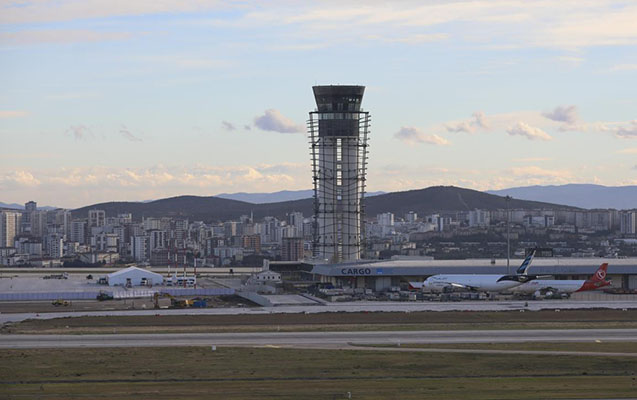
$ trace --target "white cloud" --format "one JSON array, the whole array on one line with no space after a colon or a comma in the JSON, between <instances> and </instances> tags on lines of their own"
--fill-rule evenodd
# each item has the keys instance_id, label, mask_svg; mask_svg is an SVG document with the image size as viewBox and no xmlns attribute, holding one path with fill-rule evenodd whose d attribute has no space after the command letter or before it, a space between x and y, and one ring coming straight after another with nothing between
<instances>
[{"instance_id":1,"label":"white cloud","mask_svg":"<svg viewBox=\"0 0 637 400\"><path fill-rule=\"evenodd\" d=\"M297 124L283 115L277 109L269 109L265 111L264 115L256 117L254 121L255 126L265 131L272 131L282 133L303 133L305 130L302 125Z\"/></svg>"},{"instance_id":2,"label":"white cloud","mask_svg":"<svg viewBox=\"0 0 637 400\"><path fill-rule=\"evenodd\" d=\"M251 30L267 28L276 35L285 30L284 43L279 42L276 46L300 49L335 44L334 38L339 38L338 44L349 37L352 44L361 37L388 43L418 44L452 38L474 44L481 43L486 47L506 49L524 47L575 49L596 46L628 45L637 43L637 6L631 3L618 5L614 0L584 1L566 0L558 2L547 0L528 2L501 0L456 1L452 2L407 0L398 2L352 1L291 2L286 0L271 1L266 8L258 1L231 2L210 0L140 0L132 1L76 0L40 1L5 2L0 11L0 24L26 24L81 20L126 16L141 16L157 14L201 16L202 22L219 27ZM342 26L347 26L349 35L342 36ZM317 37L325 38L319 43L315 42ZM436 31L444 28L445 32Z\"/></svg>"},{"instance_id":3,"label":"white cloud","mask_svg":"<svg viewBox=\"0 0 637 400\"><path fill-rule=\"evenodd\" d=\"M25 111L13 110L0 110L0 119L16 118L21 117L28 115L29 114Z\"/></svg>"},{"instance_id":4,"label":"white cloud","mask_svg":"<svg viewBox=\"0 0 637 400\"><path fill-rule=\"evenodd\" d=\"M563 122L570 125L576 123L578 119L577 108L574 104L570 106L560 106L556 107L553 111L547 112L542 113L543 116L551 120L559 122Z\"/></svg>"},{"instance_id":5,"label":"white cloud","mask_svg":"<svg viewBox=\"0 0 637 400\"><path fill-rule=\"evenodd\" d=\"M10 171L0 176L0 188L14 186L30 187L34 187L40 185L40 181L35 177L33 176L31 172L23 170L16 170L14 171Z\"/></svg>"},{"instance_id":6,"label":"white cloud","mask_svg":"<svg viewBox=\"0 0 637 400\"><path fill-rule=\"evenodd\" d=\"M618 137L625 138L633 138L637 139L637 120L632 120L628 126L620 126L615 129L615 133Z\"/></svg>"},{"instance_id":7,"label":"white cloud","mask_svg":"<svg viewBox=\"0 0 637 400\"><path fill-rule=\"evenodd\" d=\"M127 200L134 201L188 194L199 195L212 195L223 192L250 191L265 192L288 189L306 189L311 182L310 163L297 165L293 163L221 166L191 165L171 166L160 165L138 168L102 167L81 167L40 170L0 170L0 192L11 194L10 198L3 198L2 201L18 201L23 202L23 198L39 198L48 203L66 207L77 207L103 201ZM71 190L74 196L67 196Z\"/></svg>"},{"instance_id":8,"label":"white cloud","mask_svg":"<svg viewBox=\"0 0 637 400\"><path fill-rule=\"evenodd\" d=\"M430 126L425 130L439 135L450 132L462 132L473 133L479 130L486 132L504 132L519 121L525 121L529 124L545 128L558 128L558 124L543 117L539 111L517 111L513 112L486 115L484 112L474 112L471 119L465 120L458 120L443 122Z\"/></svg>"},{"instance_id":9,"label":"white cloud","mask_svg":"<svg viewBox=\"0 0 637 400\"><path fill-rule=\"evenodd\" d=\"M543 140L545 141L552 140L552 137L545 132L539 128L533 127L523 122L519 122L507 130L508 135L517 135L525 137L530 140Z\"/></svg>"},{"instance_id":10,"label":"white cloud","mask_svg":"<svg viewBox=\"0 0 637 400\"><path fill-rule=\"evenodd\" d=\"M637 43L637 28L634 22L637 17L637 7L629 4L618 8L613 2L605 1L597 3L583 4L579 2L571 4L565 0L565 6L575 7L566 18L555 18L552 24L544 30L538 39L547 41L544 43L537 43L554 47L573 48L596 46L631 45ZM576 7L581 4L581 7Z\"/></svg>"},{"instance_id":11,"label":"white cloud","mask_svg":"<svg viewBox=\"0 0 637 400\"><path fill-rule=\"evenodd\" d=\"M444 138L438 135L434 134L426 134L417 128L413 127L402 127L399 131L394 134L394 137L398 139L407 143L413 144L418 143L424 143L434 145L448 145L451 143Z\"/></svg>"},{"instance_id":12,"label":"white cloud","mask_svg":"<svg viewBox=\"0 0 637 400\"><path fill-rule=\"evenodd\" d=\"M619 154L633 154L637 155L637 148L627 148L625 149L623 149L616 152Z\"/></svg>"},{"instance_id":13,"label":"white cloud","mask_svg":"<svg viewBox=\"0 0 637 400\"><path fill-rule=\"evenodd\" d=\"M450 123L446 124L447 131L452 132L459 132L474 133L478 129L489 129L490 127L489 123L484 112L477 111L472 114L472 119L467 120L458 122Z\"/></svg>"}]
</instances>

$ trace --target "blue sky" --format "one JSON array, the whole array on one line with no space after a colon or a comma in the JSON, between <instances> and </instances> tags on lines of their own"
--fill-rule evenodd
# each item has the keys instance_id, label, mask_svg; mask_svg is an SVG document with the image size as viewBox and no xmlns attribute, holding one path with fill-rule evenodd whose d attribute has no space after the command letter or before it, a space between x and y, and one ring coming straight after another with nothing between
<instances>
[{"instance_id":1,"label":"blue sky","mask_svg":"<svg viewBox=\"0 0 637 400\"><path fill-rule=\"evenodd\" d=\"M108 200L144 200L184 194L211 195L223 192L264 192L311 187L308 146L304 126L308 111L313 110L312 84L359 84L367 87L362 106L372 113L369 190L404 190L437 185L455 185L481 190L538 184L591 183L610 185L637 184L637 10L635 2L581 1L335 2L272 1L268 2L179 1L17 0L0 2L0 201L21 203L31 199L68 208Z\"/></svg>"}]
</instances>

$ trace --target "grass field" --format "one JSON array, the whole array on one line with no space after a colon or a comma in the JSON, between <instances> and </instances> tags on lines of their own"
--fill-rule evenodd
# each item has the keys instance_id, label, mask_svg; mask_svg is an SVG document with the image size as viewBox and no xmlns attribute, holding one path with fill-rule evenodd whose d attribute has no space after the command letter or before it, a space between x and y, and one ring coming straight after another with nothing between
<instances>
[{"instance_id":1,"label":"grass field","mask_svg":"<svg viewBox=\"0 0 637 400\"><path fill-rule=\"evenodd\" d=\"M60 399L74 398L133 399L171 399L180 398L203 399L346 399L350 391L352 399L458 399L615 398L634 396L637 391L635 359L624 358L521 355L516 356L461 354L432 354L342 350L335 351L262 348L220 348L189 347L185 348L145 348L0 350L0 397L11 399L25 398Z\"/></svg>"},{"instance_id":2,"label":"grass field","mask_svg":"<svg viewBox=\"0 0 637 400\"><path fill-rule=\"evenodd\" d=\"M637 328L637 310L564 310L559 313L553 311L517 312L460 312L358 313L280 314L252 315L191 315L145 316L80 317L45 320L30 320L3 326L0 333L22 333L45 334L75 333L80 334L106 333L193 332L244 332L267 331L321 331L388 330L522 329L579 328Z\"/></svg>"},{"instance_id":3,"label":"grass field","mask_svg":"<svg viewBox=\"0 0 637 400\"><path fill-rule=\"evenodd\" d=\"M594 342L561 342L557 343L549 342L533 342L511 343L455 343L433 344L416 344L412 343L392 346L394 347L411 348L458 349L502 350L544 351L563 351L586 352L634 353L637 353L637 342ZM387 348L391 346L378 344L380 345L355 345L358 347L372 347Z\"/></svg>"}]
</instances>

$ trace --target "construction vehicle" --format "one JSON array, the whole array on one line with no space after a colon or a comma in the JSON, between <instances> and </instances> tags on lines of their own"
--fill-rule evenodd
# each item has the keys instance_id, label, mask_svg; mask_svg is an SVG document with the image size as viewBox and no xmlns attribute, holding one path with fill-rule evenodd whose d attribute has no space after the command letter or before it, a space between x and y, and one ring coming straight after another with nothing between
<instances>
[{"instance_id":1,"label":"construction vehicle","mask_svg":"<svg viewBox=\"0 0 637 400\"><path fill-rule=\"evenodd\" d=\"M157 309L162 309L169 308L173 303L174 297L167 293L163 293L155 292L153 296L154 308Z\"/></svg>"},{"instance_id":2,"label":"construction vehicle","mask_svg":"<svg viewBox=\"0 0 637 400\"><path fill-rule=\"evenodd\" d=\"M153 296L154 307L157 309L164 308L168 308L168 304L164 302L166 299L170 299L170 304L169 302L171 308L189 308L193 307L198 308L203 308L207 307L207 300L199 298L189 299L179 299L167 293L162 293L156 292Z\"/></svg>"},{"instance_id":3,"label":"construction vehicle","mask_svg":"<svg viewBox=\"0 0 637 400\"><path fill-rule=\"evenodd\" d=\"M60 306L64 306L66 307L71 305L71 302L67 300L57 299L52 302L52 304L56 307Z\"/></svg>"},{"instance_id":4,"label":"construction vehicle","mask_svg":"<svg viewBox=\"0 0 637 400\"><path fill-rule=\"evenodd\" d=\"M188 299L179 299L173 298L172 301L172 306L175 308L189 308L193 306L194 302L194 300Z\"/></svg>"},{"instance_id":5,"label":"construction vehicle","mask_svg":"<svg viewBox=\"0 0 637 400\"><path fill-rule=\"evenodd\" d=\"M104 291L100 291L96 298L98 301L102 301L111 300L114 298L112 294L109 293Z\"/></svg>"}]
</instances>

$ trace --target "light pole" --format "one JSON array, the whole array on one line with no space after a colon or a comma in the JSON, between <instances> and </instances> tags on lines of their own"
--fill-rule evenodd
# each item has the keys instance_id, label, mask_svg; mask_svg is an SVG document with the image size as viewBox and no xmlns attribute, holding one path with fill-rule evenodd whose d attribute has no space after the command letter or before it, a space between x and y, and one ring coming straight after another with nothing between
<instances>
[{"instance_id":1,"label":"light pole","mask_svg":"<svg viewBox=\"0 0 637 400\"><path fill-rule=\"evenodd\" d=\"M510 203L511 197L507 195L505 198L507 209L507 219L506 223L507 233L507 274L510 274L510 232L509 228L510 224Z\"/></svg>"}]
</instances>

